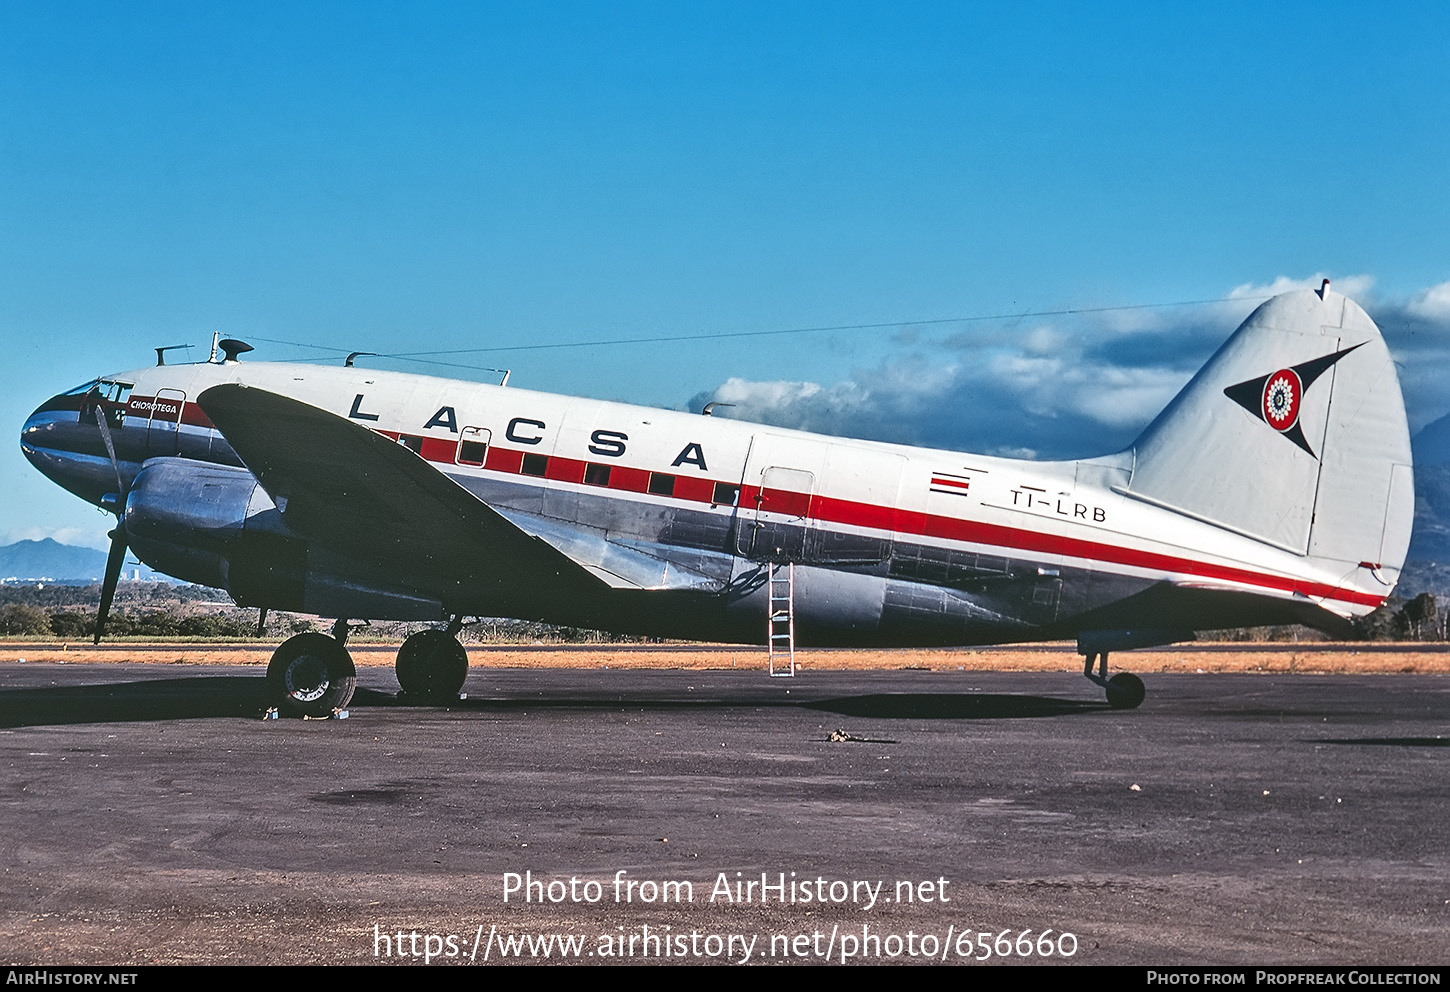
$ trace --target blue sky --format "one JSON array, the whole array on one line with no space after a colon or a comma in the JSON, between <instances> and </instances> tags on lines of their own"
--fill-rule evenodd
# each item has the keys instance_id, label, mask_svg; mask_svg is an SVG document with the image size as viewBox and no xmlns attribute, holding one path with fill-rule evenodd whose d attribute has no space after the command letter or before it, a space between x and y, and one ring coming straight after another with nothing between
<instances>
[{"instance_id":1,"label":"blue sky","mask_svg":"<svg viewBox=\"0 0 1450 992\"><path fill-rule=\"evenodd\" d=\"M355 4L7 4L0 8L0 335L12 380L0 408L13 431L43 398L98 374L148 364L154 345L193 342L200 358L214 328L255 343L259 359L337 355L273 341L388 353L865 324L881 327L772 337L462 355L448 361L513 368L516 385L678 408L716 396L740 403L734 413L812 429L1008 453L1089 454L1127 442L1265 291L1327 273L1377 317L1402 363L1415 427L1450 411L1450 259L1450 6L1436 4ZM27 466L14 444L0 459L0 541L47 535L102 546L109 518L62 494ZM952 318L1230 298L1238 302L1084 315L918 324Z\"/></svg>"}]
</instances>

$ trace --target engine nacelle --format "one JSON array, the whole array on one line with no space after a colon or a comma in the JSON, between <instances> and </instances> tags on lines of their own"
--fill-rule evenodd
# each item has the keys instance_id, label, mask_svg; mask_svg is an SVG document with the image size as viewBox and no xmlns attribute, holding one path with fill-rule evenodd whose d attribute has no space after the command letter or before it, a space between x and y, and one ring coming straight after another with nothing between
<instances>
[{"instance_id":1,"label":"engine nacelle","mask_svg":"<svg viewBox=\"0 0 1450 992\"><path fill-rule=\"evenodd\" d=\"M311 550L306 540L288 528L270 497L249 470L179 458L160 458L147 461L129 491L125 511L126 539L138 557L151 567L184 580L227 590L237 603L326 616L375 619L437 620L444 615L439 599L391 587L388 575L369 575L367 566Z\"/></svg>"},{"instance_id":2,"label":"engine nacelle","mask_svg":"<svg viewBox=\"0 0 1450 992\"><path fill-rule=\"evenodd\" d=\"M196 462L178 458L151 459L136 477L126 499L125 520L128 542L137 555L151 567L185 580L230 590L230 560L242 556L247 520L254 498L271 505L254 476L245 469ZM287 585L300 586L305 560L305 544L293 537L297 549L289 556L301 566Z\"/></svg>"}]
</instances>

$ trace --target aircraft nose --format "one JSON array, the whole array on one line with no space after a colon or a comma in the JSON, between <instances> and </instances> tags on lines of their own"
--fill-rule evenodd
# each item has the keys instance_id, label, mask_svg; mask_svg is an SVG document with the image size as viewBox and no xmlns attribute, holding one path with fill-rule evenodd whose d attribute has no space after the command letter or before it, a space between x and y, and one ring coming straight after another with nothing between
<instances>
[{"instance_id":1,"label":"aircraft nose","mask_svg":"<svg viewBox=\"0 0 1450 992\"><path fill-rule=\"evenodd\" d=\"M49 399L30 414L22 427L20 438L22 451L31 462L35 464L37 449L44 447L45 435L54 418L48 413L53 409L60 397L56 396Z\"/></svg>"},{"instance_id":2,"label":"aircraft nose","mask_svg":"<svg viewBox=\"0 0 1450 992\"><path fill-rule=\"evenodd\" d=\"M32 412L23 425L20 438L22 453L35 468L58 485L92 502L97 502L105 492L115 492L117 485L116 471L101 445L94 423L88 427L81 419L80 401L74 392L51 397Z\"/></svg>"}]
</instances>

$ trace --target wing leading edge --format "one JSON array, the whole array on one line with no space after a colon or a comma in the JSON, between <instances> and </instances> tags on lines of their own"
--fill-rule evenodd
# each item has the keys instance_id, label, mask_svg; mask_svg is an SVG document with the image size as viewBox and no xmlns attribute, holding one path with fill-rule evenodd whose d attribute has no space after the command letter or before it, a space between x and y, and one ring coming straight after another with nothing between
<instances>
[{"instance_id":1,"label":"wing leading edge","mask_svg":"<svg viewBox=\"0 0 1450 992\"><path fill-rule=\"evenodd\" d=\"M369 429L314 406L258 388L232 383L211 387L200 394L197 402L272 498L288 526L302 536L340 553L376 563L422 565L446 579L493 582L515 587L538 583L553 595L594 594L609 588L647 588L648 573L635 568L627 579L597 562L570 556L543 535L529 533L438 471L414 452ZM678 573L657 580L668 586L680 585Z\"/></svg>"}]
</instances>

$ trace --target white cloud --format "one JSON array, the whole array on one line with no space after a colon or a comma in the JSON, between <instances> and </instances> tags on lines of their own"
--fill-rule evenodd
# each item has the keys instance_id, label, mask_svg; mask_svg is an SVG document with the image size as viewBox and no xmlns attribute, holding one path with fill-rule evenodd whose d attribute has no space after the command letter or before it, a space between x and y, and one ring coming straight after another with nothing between
<instances>
[{"instance_id":1,"label":"white cloud","mask_svg":"<svg viewBox=\"0 0 1450 992\"><path fill-rule=\"evenodd\" d=\"M1307 289L1318 290L1326 278L1330 278L1332 290L1361 302L1370 296L1374 283L1374 277L1362 274L1334 277L1322 272L1317 272L1308 277L1297 279L1280 275L1268 284L1247 283L1233 288L1227 296L1231 299L1253 299L1272 296L1295 290Z\"/></svg>"},{"instance_id":2,"label":"white cloud","mask_svg":"<svg viewBox=\"0 0 1450 992\"><path fill-rule=\"evenodd\" d=\"M1023 349L1030 354L1047 355L1055 354L1062 348L1064 343L1061 334L1048 326L1041 326L1029 332L1023 339Z\"/></svg>"},{"instance_id":3,"label":"white cloud","mask_svg":"<svg viewBox=\"0 0 1450 992\"><path fill-rule=\"evenodd\" d=\"M1124 447L1171 399L1261 297L1293 289L1319 288L1322 274L1241 285L1229 292L1230 302L1204 306L1140 309L1063 316L1025 329L1010 322L977 324L935 341L918 340L877 366L837 383L729 381L696 397L691 406L715 399L739 404L725 416L823 433L1018 456L1027 451L1054 458L1096 455ZM1450 371L1450 281L1431 287L1410 300L1374 302L1372 315L1381 326L1399 365L1412 429L1444 414L1450 399L1444 384ZM1334 279L1333 289L1363 299L1375 284L1371 275L1355 275Z\"/></svg>"},{"instance_id":4,"label":"white cloud","mask_svg":"<svg viewBox=\"0 0 1450 992\"><path fill-rule=\"evenodd\" d=\"M1423 292L1411 302L1408 308L1410 313L1428 320L1450 323L1450 280L1431 287Z\"/></svg>"},{"instance_id":5,"label":"white cloud","mask_svg":"<svg viewBox=\"0 0 1450 992\"><path fill-rule=\"evenodd\" d=\"M853 382L842 382L828 388L813 382L768 381L762 382L731 378L710 394L709 400L732 405L730 410L718 410L716 414L744 419L757 419L780 426L806 430L822 430L833 420L850 417L869 402L869 390Z\"/></svg>"}]
</instances>

